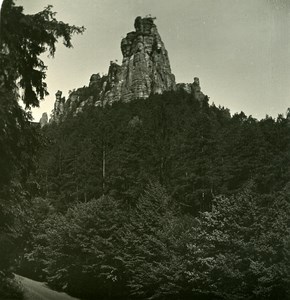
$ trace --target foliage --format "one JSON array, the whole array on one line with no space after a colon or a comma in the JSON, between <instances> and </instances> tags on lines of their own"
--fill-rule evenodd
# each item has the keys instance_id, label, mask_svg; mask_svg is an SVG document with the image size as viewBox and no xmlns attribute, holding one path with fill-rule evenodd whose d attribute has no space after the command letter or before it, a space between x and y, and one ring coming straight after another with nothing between
<instances>
[{"instance_id":1,"label":"foliage","mask_svg":"<svg viewBox=\"0 0 290 300\"><path fill-rule=\"evenodd\" d=\"M151 183L138 201L135 209L129 215L130 220L123 229L122 247L123 251L122 257L127 275L127 285L133 298L148 299L168 299L173 296L173 299L186 289L185 276L186 265L185 260L186 243L188 235L189 224L192 223L188 218L182 219L163 187L158 184Z\"/></svg>"},{"instance_id":2,"label":"foliage","mask_svg":"<svg viewBox=\"0 0 290 300\"><path fill-rule=\"evenodd\" d=\"M199 102L194 96L181 92L172 92L126 103L119 102L105 107L84 106L83 111L75 116L68 114L59 124L53 123L42 129L47 142L41 151L36 176L31 178L41 188L33 195L42 198L56 211L44 219L42 228L33 232L33 241L26 254L39 269L45 269L45 275L50 284L80 296L94 299L94 297L148 299L277 299L287 299L289 253L287 235L289 231L289 200L286 195L289 190L289 120L280 115L277 119L267 117L260 121L242 113L231 116L227 109ZM101 228L109 231L109 241L105 247L99 239ZM89 97L89 88L83 88L77 92ZM255 192L249 192L249 183Z\"/></svg>"},{"instance_id":3,"label":"foliage","mask_svg":"<svg viewBox=\"0 0 290 300\"><path fill-rule=\"evenodd\" d=\"M22 300L23 298L23 291L21 286L15 279L14 281L14 276L9 273L8 274L4 272L1 271L0 274L0 295L1 299L5 299Z\"/></svg>"},{"instance_id":4,"label":"foliage","mask_svg":"<svg viewBox=\"0 0 290 300\"><path fill-rule=\"evenodd\" d=\"M185 274L184 252L186 248L186 237L188 224L180 218L162 187L158 184L151 184L137 202L136 208L132 209L109 197L103 197L83 203L77 203L64 214L50 214L34 232L33 247L27 255L34 263L45 267L46 278L50 285L78 296L87 298L104 297L110 298L119 297L129 298L127 297L155 298L178 294L183 289Z\"/></svg>"},{"instance_id":5,"label":"foliage","mask_svg":"<svg viewBox=\"0 0 290 300\"><path fill-rule=\"evenodd\" d=\"M36 180L41 187L40 196L54 199L61 209L67 209L74 201L97 198L105 193L134 205L150 179L161 182L186 213L189 209L193 214L210 209L213 196L221 194L229 195L241 191L248 182L252 180L257 184L258 192L268 194L282 189L288 181L290 161L289 150L289 128L287 119L280 115L277 119L269 118L259 121L240 113L231 117L228 110L206 104L202 105L191 95L180 92L169 92L162 95L154 95L145 100L138 100L127 103L115 103L111 106L101 107L88 106L75 117L69 116L58 125L52 124L45 128L45 134L50 142L48 147L43 148Z\"/></svg>"},{"instance_id":6,"label":"foliage","mask_svg":"<svg viewBox=\"0 0 290 300\"><path fill-rule=\"evenodd\" d=\"M55 45L59 38L63 38L63 44L67 47L72 47L71 40L73 34L83 32L84 28L70 25L57 20L55 17L56 13L51 11L52 6L49 6L39 13L32 15L27 15L23 14L23 7L15 5L12 0L4 0L2 5L1 24L1 82L6 88L10 89L15 87L15 80L20 79L19 83L24 92L23 100L26 106L38 106L40 97L41 99L48 94L46 84L44 80L46 76L46 67L40 57L41 54L48 51L52 57L56 50Z\"/></svg>"},{"instance_id":7,"label":"foliage","mask_svg":"<svg viewBox=\"0 0 290 300\"><path fill-rule=\"evenodd\" d=\"M200 293L217 295L225 299L288 299L290 290L289 289L290 272L288 267L290 262L289 236L290 230L290 208L288 195L281 193L271 197L263 197L246 192L237 196L229 197L219 197L214 200L212 210L208 212L201 213L198 219L199 224L192 233L192 239L188 246L188 279L193 290Z\"/></svg>"},{"instance_id":8,"label":"foliage","mask_svg":"<svg viewBox=\"0 0 290 300\"><path fill-rule=\"evenodd\" d=\"M27 277L32 278L38 280L42 280L45 278L45 274L43 270L45 267L44 258L41 254L41 244L35 244L33 238L39 231L39 224L42 224L47 219L51 217L55 212L55 210L49 201L46 199L36 197L28 201L25 210L25 218L22 218L21 223L23 227L21 233L22 241L21 245L24 251L19 252L22 254L18 258L18 264L17 273Z\"/></svg>"},{"instance_id":9,"label":"foliage","mask_svg":"<svg viewBox=\"0 0 290 300\"><path fill-rule=\"evenodd\" d=\"M103 197L99 199L73 205L64 215L52 213L45 219L34 233L33 247L31 249L30 258L44 267L48 282L55 287L69 292L80 297L91 299L97 297L133 299L224 299L288 299L290 274L288 268L290 256L289 244L290 214L289 198L286 191L269 196L262 196L254 193L252 187L235 196L227 197L221 196L214 198L211 211L203 212L197 217L182 214L178 208L160 184L151 183L137 201L135 207L131 208L109 197Z\"/></svg>"},{"instance_id":10,"label":"foliage","mask_svg":"<svg viewBox=\"0 0 290 300\"><path fill-rule=\"evenodd\" d=\"M71 38L74 33L82 33L84 29L57 21L54 14L51 10L51 6L34 15L25 15L22 7L16 6L12 0L4 0L2 5L0 23L1 32L0 37L0 168L0 237L1 241L0 252L1 259L0 266L0 293L4 293L6 289L11 283L7 276L11 273L11 267L15 260L15 256L23 244L23 232L24 210L29 200L29 192L28 179L35 166L35 160L36 154L42 141L41 135L36 125L31 122L32 117L30 111L31 106L38 106L39 99L47 95L47 87L45 81L46 67L39 56L47 50L54 56L58 39L63 37L65 46L71 47ZM20 104L20 95L23 91L23 102L26 107L25 111Z\"/></svg>"},{"instance_id":11,"label":"foliage","mask_svg":"<svg viewBox=\"0 0 290 300\"><path fill-rule=\"evenodd\" d=\"M16 169L25 169L27 173L31 166L31 161L30 157L34 155L37 148L37 143L38 139L35 129L31 123L31 113L27 110L23 110L19 103L19 92L17 86L17 82L23 93L23 101L27 109L33 106L38 106L39 102L39 98L43 98L47 93L46 83L44 82L46 74L46 67L39 56L48 50L52 56L56 50L55 45L58 39L63 37L65 46L71 47L71 38L74 33L82 33L85 28L73 26L56 20L55 15L51 10L51 6L34 15L27 15L23 14L23 7L16 6L12 0L5 0L2 5L1 16L0 63L0 95L1 99L0 110L0 147L0 153L1 179L0 184L6 184L10 180Z\"/></svg>"},{"instance_id":12,"label":"foliage","mask_svg":"<svg viewBox=\"0 0 290 300\"><path fill-rule=\"evenodd\" d=\"M74 207L69 209L65 215L52 215L44 221L39 230L35 241L36 245L31 256L37 259L45 257L45 269L49 284L59 289L63 289L79 296L94 297L97 295L101 297L106 297L115 293L121 293L123 288L119 286L120 282L118 271L120 249L118 246L118 234L124 220L122 212L117 202L107 197L105 197L85 203L79 203Z\"/></svg>"}]
</instances>

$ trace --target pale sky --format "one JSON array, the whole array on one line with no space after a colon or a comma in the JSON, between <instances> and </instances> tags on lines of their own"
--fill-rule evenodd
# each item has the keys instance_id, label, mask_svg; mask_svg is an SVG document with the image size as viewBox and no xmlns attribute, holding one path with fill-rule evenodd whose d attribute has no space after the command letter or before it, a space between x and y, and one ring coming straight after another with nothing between
<instances>
[{"instance_id":1,"label":"pale sky","mask_svg":"<svg viewBox=\"0 0 290 300\"><path fill-rule=\"evenodd\" d=\"M85 34L73 37L74 49L67 49L59 43L54 60L43 57L48 66L47 81L50 94L33 113L36 121L40 119L42 112L52 112L56 90L63 90L63 95L67 97L68 91L88 84L92 73L107 73L110 60L118 59L120 65L122 61L120 46L121 38L134 29L134 21L137 16L151 15L157 17L155 22L169 55L172 71L176 75L176 82L193 82L193 77L199 77L202 91L210 97L210 102L229 108L232 113L243 111L247 114L259 119L264 118L266 114L276 117L280 113L284 114L290 105L290 0L15 0L16 5L24 6L25 13L36 13L49 4L53 5L53 10L57 12L57 19L72 24L86 27Z\"/></svg>"}]
</instances>

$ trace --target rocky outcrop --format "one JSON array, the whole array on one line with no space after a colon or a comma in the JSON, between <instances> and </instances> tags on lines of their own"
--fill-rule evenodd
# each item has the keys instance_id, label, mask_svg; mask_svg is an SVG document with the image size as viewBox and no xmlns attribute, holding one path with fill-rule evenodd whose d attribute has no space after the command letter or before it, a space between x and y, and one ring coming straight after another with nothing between
<instances>
[{"instance_id":1,"label":"rocky outcrop","mask_svg":"<svg viewBox=\"0 0 290 300\"><path fill-rule=\"evenodd\" d=\"M101 79L101 77L99 73L95 74L92 74L90 78L89 86L93 86L97 84L98 84Z\"/></svg>"},{"instance_id":2,"label":"rocky outcrop","mask_svg":"<svg viewBox=\"0 0 290 300\"><path fill-rule=\"evenodd\" d=\"M127 102L133 99L143 99L148 97L153 93L160 93L171 90L175 90L176 86L175 81L175 76L171 73L171 69L167 51L154 23L154 18L150 17L141 18L137 17L135 21L135 31L128 33L126 37L121 40L121 49L123 56L122 66L120 66L112 61L109 69L106 89L107 91L104 96L104 103L110 103L121 100Z\"/></svg>"},{"instance_id":3,"label":"rocky outcrop","mask_svg":"<svg viewBox=\"0 0 290 300\"><path fill-rule=\"evenodd\" d=\"M201 102L201 101L205 100L206 96L206 95L203 94L201 90L199 78L195 77L193 83L181 83L177 84L177 89L179 90L181 89L185 91L190 94L193 94L195 98Z\"/></svg>"},{"instance_id":4,"label":"rocky outcrop","mask_svg":"<svg viewBox=\"0 0 290 300\"><path fill-rule=\"evenodd\" d=\"M41 118L39 122L41 128L47 124L48 122L48 117L47 113L43 113Z\"/></svg>"},{"instance_id":5,"label":"rocky outcrop","mask_svg":"<svg viewBox=\"0 0 290 300\"><path fill-rule=\"evenodd\" d=\"M143 99L147 98L152 94L161 93L178 89L182 89L194 95L199 101L203 101L206 97L201 91L199 79L194 77L194 82L189 84L175 84L175 76L171 73L171 69L167 51L154 22L155 18L148 16L144 18L136 17L134 25L135 31L129 32L121 42L121 49L123 57L121 66L115 61L111 61L107 75L93 74L90 79L88 87L79 88L70 93L67 102L62 96L61 90L56 93L56 99L51 120L56 122L60 121L62 117L71 113L75 115L83 110L86 105L103 106L118 101L128 102L134 99Z\"/></svg>"},{"instance_id":6,"label":"rocky outcrop","mask_svg":"<svg viewBox=\"0 0 290 300\"><path fill-rule=\"evenodd\" d=\"M52 113L51 120L57 122L57 123L59 122L61 117L64 113L64 111L65 97L62 97L62 92L58 90L56 94L55 93L56 98L53 111Z\"/></svg>"}]
</instances>

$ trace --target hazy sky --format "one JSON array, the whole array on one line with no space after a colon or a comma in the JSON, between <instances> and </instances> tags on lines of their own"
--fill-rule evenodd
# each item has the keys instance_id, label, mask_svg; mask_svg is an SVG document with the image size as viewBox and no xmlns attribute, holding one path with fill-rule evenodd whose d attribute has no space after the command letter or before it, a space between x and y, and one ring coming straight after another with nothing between
<instances>
[{"instance_id":1,"label":"hazy sky","mask_svg":"<svg viewBox=\"0 0 290 300\"><path fill-rule=\"evenodd\" d=\"M61 90L66 97L69 90L88 85L91 73L107 73L110 60L122 61L120 46L121 38L134 29L134 20L136 16L145 16L149 14L158 18L155 22L169 55L172 71L176 75L176 82L193 82L194 77L200 77L202 91L210 97L210 102L230 108L231 113L242 111L259 119L267 114L276 117L280 113L285 113L290 104L290 0L15 0L16 4L24 7L26 13L36 13L49 4L53 4L53 10L57 12L57 19L76 25L84 25L86 29L85 34L73 37L74 49L67 49L59 43L54 60L43 57L48 66L47 81L50 94L41 104L40 109L32 111L37 122L44 111L50 113L53 107L56 91Z\"/></svg>"}]
</instances>

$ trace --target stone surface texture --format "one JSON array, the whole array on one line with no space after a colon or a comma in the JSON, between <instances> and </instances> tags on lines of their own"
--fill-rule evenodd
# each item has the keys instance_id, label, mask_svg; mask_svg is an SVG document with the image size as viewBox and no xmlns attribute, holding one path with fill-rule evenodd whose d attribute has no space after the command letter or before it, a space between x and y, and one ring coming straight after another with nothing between
<instances>
[{"instance_id":1,"label":"stone surface texture","mask_svg":"<svg viewBox=\"0 0 290 300\"><path fill-rule=\"evenodd\" d=\"M47 124L48 122L48 116L46 112L44 113L43 113L41 118L39 122L41 128Z\"/></svg>"},{"instance_id":2,"label":"stone surface texture","mask_svg":"<svg viewBox=\"0 0 290 300\"><path fill-rule=\"evenodd\" d=\"M167 51L154 23L154 18L150 17L142 18L138 16L135 20L135 31L129 32L126 37L121 40L121 49L123 57L122 65L120 66L112 61L109 69L107 85L106 87L107 91L104 96L105 103L110 103L121 100L127 102L133 99L143 99L148 97L153 93L162 93L165 91L175 90L176 86L175 81L175 76L171 73L171 69Z\"/></svg>"},{"instance_id":3,"label":"stone surface texture","mask_svg":"<svg viewBox=\"0 0 290 300\"><path fill-rule=\"evenodd\" d=\"M59 122L61 117L64 113L65 97L62 97L62 92L58 90L56 94L55 93L56 99L54 105L54 107L51 118L52 121Z\"/></svg>"}]
</instances>

